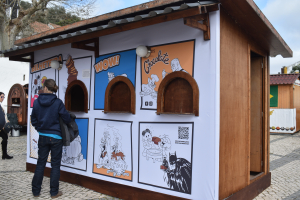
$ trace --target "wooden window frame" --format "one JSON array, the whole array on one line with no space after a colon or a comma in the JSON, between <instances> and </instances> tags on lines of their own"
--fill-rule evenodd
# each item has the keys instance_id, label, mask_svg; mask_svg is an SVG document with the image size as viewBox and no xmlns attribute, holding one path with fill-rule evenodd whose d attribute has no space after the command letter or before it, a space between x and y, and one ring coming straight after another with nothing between
<instances>
[{"instance_id":1,"label":"wooden window frame","mask_svg":"<svg viewBox=\"0 0 300 200\"><path fill-rule=\"evenodd\" d=\"M104 113L130 113L135 114L135 89L132 83L127 77L121 76L117 76L111 80L108 85L105 92L105 98ZM109 95L110 97L111 90L115 84L119 83L117 82L122 82L126 84L129 87L131 95L130 111L126 112L127 111L111 111L110 108Z\"/></svg>"},{"instance_id":2,"label":"wooden window frame","mask_svg":"<svg viewBox=\"0 0 300 200\"><path fill-rule=\"evenodd\" d=\"M88 93L87 89L85 85L82 81L78 80L75 80L71 82L68 86L66 90L65 97L65 106L68 111L72 111L71 108L71 99L68 98L68 93L69 93L71 88L75 85L79 85L83 90L84 94L84 111L80 111L78 112L83 112L88 113ZM79 111L75 111L73 112L77 112Z\"/></svg>"},{"instance_id":3,"label":"wooden window frame","mask_svg":"<svg viewBox=\"0 0 300 200\"><path fill-rule=\"evenodd\" d=\"M180 71L176 71L169 74L164 78L160 84L158 91L157 102L157 115L164 114L194 114L195 116L199 116L199 89L197 83L193 77L189 74L185 72ZM193 92L193 113L181 113L165 112L164 109L164 102L165 96L164 98L165 89L174 79L178 79L176 78L181 78L186 80L187 81L188 81L192 88Z\"/></svg>"}]
</instances>

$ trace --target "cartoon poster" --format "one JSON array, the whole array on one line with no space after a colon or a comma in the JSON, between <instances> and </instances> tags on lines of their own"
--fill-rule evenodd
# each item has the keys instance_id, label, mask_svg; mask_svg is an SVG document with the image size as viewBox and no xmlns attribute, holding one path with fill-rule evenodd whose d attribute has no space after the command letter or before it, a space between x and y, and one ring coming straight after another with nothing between
<instances>
[{"instance_id":1,"label":"cartoon poster","mask_svg":"<svg viewBox=\"0 0 300 200\"><path fill-rule=\"evenodd\" d=\"M38 159L38 146L39 134L36 129L32 126L31 121L30 119L30 157L33 158ZM51 153L50 151L47 161L50 162L51 162Z\"/></svg>"},{"instance_id":2,"label":"cartoon poster","mask_svg":"<svg viewBox=\"0 0 300 200\"><path fill-rule=\"evenodd\" d=\"M85 85L88 92L88 109L90 109L90 100L91 80L92 60L92 56L83 57L77 58L75 58L70 55L68 55L66 59L68 59L63 61L63 65L61 71L60 69L58 73L59 77L59 89L58 96L64 103L65 99L65 96L66 90L69 84L73 81L78 80L82 81Z\"/></svg>"},{"instance_id":3,"label":"cartoon poster","mask_svg":"<svg viewBox=\"0 0 300 200\"><path fill-rule=\"evenodd\" d=\"M121 179L132 181L132 144L131 140L132 134L132 122L122 121L117 121L101 119L95 119L95 129L94 152L94 156L93 173L99 174Z\"/></svg>"},{"instance_id":4,"label":"cartoon poster","mask_svg":"<svg viewBox=\"0 0 300 200\"><path fill-rule=\"evenodd\" d=\"M86 171L87 167L87 156L88 136L88 129L89 119L85 118L76 118L75 121L77 123L79 131L79 135L70 143L70 146L63 146L62 154L62 158L61 165Z\"/></svg>"},{"instance_id":5,"label":"cartoon poster","mask_svg":"<svg viewBox=\"0 0 300 200\"><path fill-rule=\"evenodd\" d=\"M62 61L62 57L61 55L57 55L59 56L52 57L42 61L40 61L34 64L34 65L31 69L31 74L32 76L30 85L31 89L30 100L30 106L32 109L34 101L38 98L39 94L43 92L42 89L42 88L44 85L44 81L47 79L52 79L56 81L56 70L51 68L50 64L52 60L55 60Z\"/></svg>"},{"instance_id":6,"label":"cartoon poster","mask_svg":"<svg viewBox=\"0 0 300 200\"><path fill-rule=\"evenodd\" d=\"M159 86L164 77L169 74L176 71L182 71L188 73L193 77L194 53L194 40L190 41L151 47L151 55L147 58L141 58L141 84L141 90L139 94L141 98L141 109L151 109L155 110L157 107L157 94Z\"/></svg>"},{"instance_id":7,"label":"cartoon poster","mask_svg":"<svg viewBox=\"0 0 300 200\"><path fill-rule=\"evenodd\" d=\"M174 123L162 122L140 122L139 133L139 163L138 182L149 185L176 191L183 193L191 194L192 172L192 156L193 134L193 122L178 122Z\"/></svg>"},{"instance_id":8,"label":"cartoon poster","mask_svg":"<svg viewBox=\"0 0 300 200\"><path fill-rule=\"evenodd\" d=\"M80 118L76 118L75 120L78 126L79 131L79 135L71 142L70 146L63 146L62 152L62 156L61 165L64 166L87 171L86 170L87 168L87 151L88 129L88 124L89 120L88 119ZM32 126L31 121L30 123L30 157L38 159L38 148L39 134L37 130ZM51 163L51 153L50 151L49 156L47 161Z\"/></svg>"},{"instance_id":9,"label":"cartoon poster","mask_svg":"<svg viewBox=\"0 0 300 200\"><path fill-rule=\"evenodd\" d=\"M102 110L104 109L105 93L108 84L114 77L119 76L123 76L128 78L132 83L135 88L136 66L136 53L135 49L131 50L104 55L96 58L96 62L94 66L95 72L95 109Z\"/></svg>"}]
</instances>

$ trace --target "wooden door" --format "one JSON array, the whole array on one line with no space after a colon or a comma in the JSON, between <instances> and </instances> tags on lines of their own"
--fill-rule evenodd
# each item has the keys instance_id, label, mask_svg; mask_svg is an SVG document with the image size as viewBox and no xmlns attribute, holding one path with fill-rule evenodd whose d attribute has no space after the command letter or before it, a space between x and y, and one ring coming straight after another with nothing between
<instances>
[{"instance_id":1,"label":"wooden door","mask_svg":"<svg viewBox=\"0 0 300 200\"><path fill-rule=\"evenodd\" d=\"M263 58L255 54L253 55L251 52L251 88L250 92L251 100L251 121L250 144L250 172L262 172L263 159L262 154L263 154L262 150L263 144L263 73L262 68Z\"/></svg>"}]
</instances>

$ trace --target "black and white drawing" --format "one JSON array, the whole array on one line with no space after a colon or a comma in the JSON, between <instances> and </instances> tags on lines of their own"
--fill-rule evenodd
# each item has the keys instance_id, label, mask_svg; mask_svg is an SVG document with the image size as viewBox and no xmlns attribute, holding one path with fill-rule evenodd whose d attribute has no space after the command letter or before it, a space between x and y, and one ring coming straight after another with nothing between
<instances>
[{"instance_id":1,"label":"black and white drawing","mask_svg":"<svg viewBox=\"0 0 300 200\"><path fill-rule=\"evenodd\" d=\"M159 79L157 75L156 74L152 74L150 79L149 77L148 79L148 83L146 84L142 84L142 91L140 92L140 96L142 97L151 96L152 99L155 100L157 99L157 91L155 91L156 84L155 83L159 81Z\"/></svg>"},{"instance_id":2,"label":"black and white drawing","mask_svg":"<svg viewBox=\"0 0 300 200\"><path fill-rule=\"evenodd\" d=\"M132 178L132 172L131 165L132 167L131 152L131 122L124 122L104 120L96 120L95 138L94 161L94 165L93 172L96 173L118 178L129 180L133 179Z\"/></svg>"},{"instance_id":3,"label":"black and white drawing","mask_svg":"<svg viewBox=\"0 0 300 200\"><path fill-rule=\"evenodd\" d=\"M82 149L81 142L81 138L79 134L70 144L70 146L63 146L62 155L62 162L66 164L76 165L75 164L75 162L81 162L84 158L83 159L83 154L81 153Z\"/></svg>"},{"instance_id":4,"label":"black and white drawing","mask_svg":"<svg viewBox=\"0 0 300 200\"><path fill-rule=\"evenodd\" d=\"M139 147L139 175L138 182L145 184L163 188L183 193L191 194L192 168L192 151L193 129L193 123L185 123L187 122L177 123L160 122L154 123L140 122Z\"/></svg>"},{"instance_id":5,"label":"black and white drawing","mask_svg":"<svg viewBox=\"0 0 300 200\"><path fill-rule=\"evenodd\" d=\"M169 153L169 163L165 157L161 167L162 170L165 171L164 175L164 179L167 183L170 188L176 191L190 194L191 192L191 185L192 171L192 167L191 162L190 162L184 158L177 158L176 154L176 150L174 154Z\"/></svg>"},{"instance_id":6,"label":"black and white drawing","mask_svg":"<svg viewBox=\"0 0 300 200\"><path fill-rule=\"evenodd\" d=\"M107 72L108 76L108 82L110 82L114 77L115 79L115 75L114 72ZM117 76L122 76L127 77L127 74L122 74L120 75Z\"/></svg>"}]
</instances>

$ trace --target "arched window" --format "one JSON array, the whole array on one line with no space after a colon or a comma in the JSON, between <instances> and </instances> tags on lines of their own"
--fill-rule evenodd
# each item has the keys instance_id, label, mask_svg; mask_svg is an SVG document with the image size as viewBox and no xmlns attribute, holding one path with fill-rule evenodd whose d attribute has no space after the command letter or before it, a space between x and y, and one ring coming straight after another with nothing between
<instances>
[{"instance_id":1,"label":"arched window","mask_svg":"<svg viewBox=\"0 0 300 200\"><path fill-rule=\"evenodd\" d=\"M87 89L85 85L82 81L78 80L73 80L68 86L66 90L65 99L65 104L66 108L68 111L79 112L83 112L88 113L88 94Z\"/></svg>"},{"instance_id":2,"label":"arched window","mask_svg":"<svg viewBox=\"0 0 300 200\"><path fill-rule=\"evenodd\" d=\"M130 80L126 77L122 76L117 76L110 81L106 89L105 96L105 100L104 113L130 113L135 114L135 90L133 85Z\"/></svg>"},{"instance_id":3,"label":"arched window","mask_svg":"<svg viewBox=\"0 0 300 200\"><path fill-rule=\"evenodd\" d=\"M193 77L187 73L182 71L178 71L167 75L161 82L158 90L157 105L157 114L194 114L195 116L199 116L199 89L197 84Z\"/></svg>"}]
</instances>

